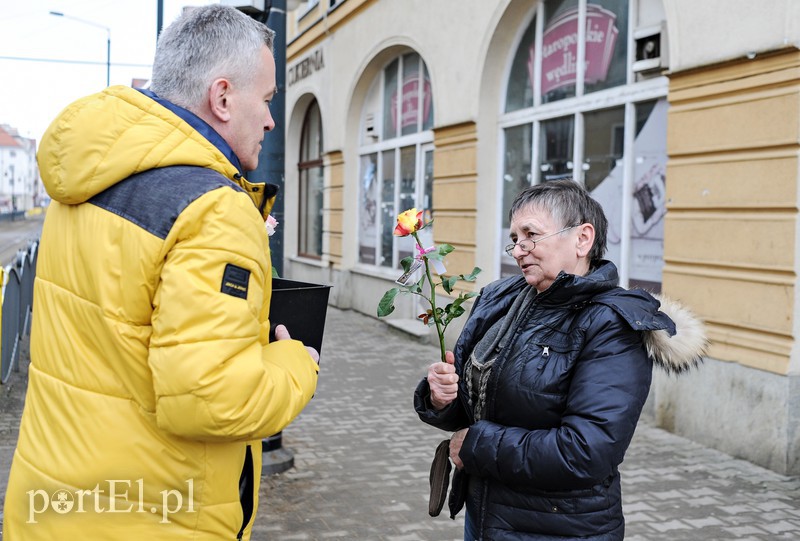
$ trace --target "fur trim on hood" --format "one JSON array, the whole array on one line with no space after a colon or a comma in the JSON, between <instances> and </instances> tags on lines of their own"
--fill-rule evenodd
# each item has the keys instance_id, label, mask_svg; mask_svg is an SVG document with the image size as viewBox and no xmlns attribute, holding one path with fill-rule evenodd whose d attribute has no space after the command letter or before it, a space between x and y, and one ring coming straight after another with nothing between
<instances>
[{"instance_id":1,"label":"fur trim on hood","mask_svg":"<svg viewBox=\"0 0 800 541\"><path fill-rule=\"evenodd\" d=\"M676 334L671 337L666 330L650 331L645 332L644 340L648 354L653 360L655 364L667 372L679 374L687 371L701 363L705 354L708 344L704 324L691 310L675 301L661 295L653 295L661 304L660 310L672 319L676 327Z\"/></svg>"}]
</instances>

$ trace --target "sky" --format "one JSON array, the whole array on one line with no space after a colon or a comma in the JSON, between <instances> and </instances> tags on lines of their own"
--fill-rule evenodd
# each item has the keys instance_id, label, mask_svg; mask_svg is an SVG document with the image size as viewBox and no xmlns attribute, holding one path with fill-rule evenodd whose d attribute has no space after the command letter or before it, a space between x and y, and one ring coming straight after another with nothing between
<instances>
[{"instance_id":1,"label":"sky","mask_svg":"<svg viewBox=\"0 0 800 541\"><path fill-rule=\"evenodd\" d=\"M0 0L0 124L7 124L17 129L21 135L39 140L51 121L69 104L80 97L100 91L106 87L107 33L104 27L110 28L111 55L110 84L130 85L133 78L149 79L157 37L157 0ZM183 5L196 6L219 2L216 0L163 0L163 27L180 15ZM62 12L66 17L50 16L50 11ZM82 19L93 24L77 21L66 16Z\"/></svg>"}]
</instances>

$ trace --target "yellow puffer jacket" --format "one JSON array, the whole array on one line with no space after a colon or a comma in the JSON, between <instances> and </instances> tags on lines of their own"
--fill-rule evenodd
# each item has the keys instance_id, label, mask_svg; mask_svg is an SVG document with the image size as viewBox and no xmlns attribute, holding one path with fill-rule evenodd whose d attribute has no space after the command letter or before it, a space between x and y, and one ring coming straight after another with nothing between
<instances>
[{"instance_id":1,"label":"yellow puffer jacket","mask_svg":"<svg viewBox=\"0 0 800 541\"><path fill-rule=\"evenodd\" d=\"M261 439L281 431L305 406L315 391L318 367L298 340L268 343L271 264L264 220L275 197L263 204L264 185L247 183L222 151L175 114L141 92L120 85L73 103L57 118L43 137L38 155L42 179L53 200L44 224L35 282L29 387L4 507L5 540L100 539L249 539L257 499L261 465Z\"/></svg>"}]
</instances>

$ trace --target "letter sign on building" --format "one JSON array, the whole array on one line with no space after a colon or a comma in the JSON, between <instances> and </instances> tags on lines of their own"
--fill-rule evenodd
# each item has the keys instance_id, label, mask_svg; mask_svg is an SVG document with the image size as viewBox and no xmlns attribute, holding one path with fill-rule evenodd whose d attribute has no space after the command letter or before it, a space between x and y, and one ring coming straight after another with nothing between
<instances>
[{"instance_id":1,"label":"letter sign on building","mask_svg":"<svg viewBox=\"0 0 800 541\"><path fill-rule=\"evenodd\" d=\"M324 68L324 61L322 49L318 49L288 69L287 85L290 86L302 80L316 72Z\"/></svg>"}]
</instances>

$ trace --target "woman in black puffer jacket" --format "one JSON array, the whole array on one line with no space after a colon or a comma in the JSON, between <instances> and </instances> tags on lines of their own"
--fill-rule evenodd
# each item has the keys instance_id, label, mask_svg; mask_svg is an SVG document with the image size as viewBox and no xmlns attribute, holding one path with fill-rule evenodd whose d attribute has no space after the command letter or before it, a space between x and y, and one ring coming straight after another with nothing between
<instances>
[{"instance_id":1,"label":"woman in black puffer jacket","mask_svg":"<svg viewBox=\"0 0 800 541\"><path fill-rule=\"evenodd\" d=\"M449 507L453 518L466 502L465 540L621 540L625 536L618 465L623 461L649 390L653 363L675 372L683 372L700 360L706 343L701 323L686 310L644 292L619 288L616 266L604 259L607 221L599 204L577 183L567 180L539 184L521 192L512 205L509 252L517 261L523 275L499 280L482 289L448 363L434 362L415 392L415 407L422 421L454 433L450 441L450 456L456 467Z\"/></svg>"}]
</instances>

